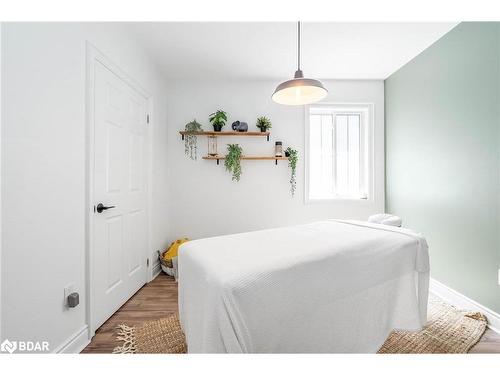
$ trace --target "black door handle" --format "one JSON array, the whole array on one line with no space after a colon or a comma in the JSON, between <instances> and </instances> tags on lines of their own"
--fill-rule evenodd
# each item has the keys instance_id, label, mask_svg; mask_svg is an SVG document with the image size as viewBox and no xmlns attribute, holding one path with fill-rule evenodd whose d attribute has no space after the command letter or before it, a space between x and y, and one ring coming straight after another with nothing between
<instances>
[{"instance_id":1,"label":"black door handle","mask_svg":"<svg viewBox=\"0 0 500 375\"><path fill-rule=\"evenodd\" d=\"M115 206L105 206L101 203L99 203L96 208L96 210L98 213L102 213L105 210L112 209L110 208L115 208Z\"/></svg>"}]
</instances>

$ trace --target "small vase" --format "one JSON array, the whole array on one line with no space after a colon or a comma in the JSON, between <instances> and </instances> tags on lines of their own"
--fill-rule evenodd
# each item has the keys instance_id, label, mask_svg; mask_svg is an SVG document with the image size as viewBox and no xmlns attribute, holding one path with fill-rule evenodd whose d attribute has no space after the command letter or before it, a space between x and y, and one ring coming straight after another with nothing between
<instances>
[{"instance_id":1,"label":"small vase","mask_svg":"<svg viewBox=\"0 0 500 375\"><path fill-rule=\"evenodd\" d=\"M286 157L290 157L290 153L287 151L285 151L285 155Z\"/></svg>"},{"instance_id":2,"label":"small vase","mask_svg":"<svg viewBox=\"0 0 500 375\"><path fill-rule=\"evenodd\" d=\"M214 124L213 127L215 132L221 132L222 128L222 125L218 124Z\"/></svg>"},{"instance_id":3,"label":"small vase","mask_svg":"<svg viewBox=\"0 0 500 375\"><path fill-rule=\"evenodd\" d=\"M260 132L265 132L268 130L265 128L260 128Z\"/></svg>"}]
</instances>

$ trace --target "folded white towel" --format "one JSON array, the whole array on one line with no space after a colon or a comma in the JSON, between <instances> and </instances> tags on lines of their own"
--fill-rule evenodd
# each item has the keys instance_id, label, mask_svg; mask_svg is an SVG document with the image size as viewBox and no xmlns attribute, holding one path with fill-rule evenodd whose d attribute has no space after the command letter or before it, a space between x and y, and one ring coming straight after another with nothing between
<instances>
[{"instance_id":1,"label":"folded white towel","mask_svg":"<svg viewBox=\"0 0 500 375\"><path fill-rule=\"evenodd\" d=\"M368 218L368 222L375 223L392 226L399 227L401 227L402 223L402 221L400 217L394 215L388 214L376 214L374 215L373 215Z\"/></svg>"}]
</instances>

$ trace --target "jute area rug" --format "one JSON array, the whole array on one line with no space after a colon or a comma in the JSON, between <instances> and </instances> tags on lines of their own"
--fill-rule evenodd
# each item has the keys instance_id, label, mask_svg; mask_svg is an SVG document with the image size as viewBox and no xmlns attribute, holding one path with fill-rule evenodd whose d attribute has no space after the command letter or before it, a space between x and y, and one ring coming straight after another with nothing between
<instances>
[{"instance_id":1,"label":"jute area rug","mask_svg":"<svg viewBox=\"0 0 500 375\"><path fill-rule=\"evenodd\" d=\"M487 324L485 316L478 312L461 311L431 295L429 300L428 319L427 325L420 332L393 331L377 353L406 353L410 354L425 353L466 353L478 342L485 331ZM113 353L187 353L187 345L177 315L172 315L166 318L149 322L137 327L132 327L121 325L117 327L118 334L117 339L123 342L121 346L115 348Z\"/></svg>"}]
</instances>

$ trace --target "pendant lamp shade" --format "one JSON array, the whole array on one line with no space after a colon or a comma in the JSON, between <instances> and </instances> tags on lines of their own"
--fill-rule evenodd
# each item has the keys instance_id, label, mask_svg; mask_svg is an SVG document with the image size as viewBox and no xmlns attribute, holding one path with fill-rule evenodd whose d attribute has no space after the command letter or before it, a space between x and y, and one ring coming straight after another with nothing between
<instances>
[{"instance_id":1,"label":"pendant lamp shade","mask_svg":"<svg viewBox=\"0 0 500 375\"><path fill-rule=\"evenodd\" d=\"M272 100L279 104L288 105L303 105L313 103L321 100L327 96L328 92L327 90L320 81L314 79L304 78L300 66L300 22L298 22L298 68L293 79L284 82L278 85L272 96Z\"/></svg>"},{"instance_id":2,"label":"pendant lamp shade","mask_svg":"<svg viewBox=\"0 0 500 375\"><path fill-rule=\"evenodd\" d=\"M301 78L294 78L294 79L286 81L278 85L272 96L273 101L279 104L288 105L303 105L313 103L321 100L327 96L328 92L321 82L315 79Z\"/></svg>"}]
</instances>

